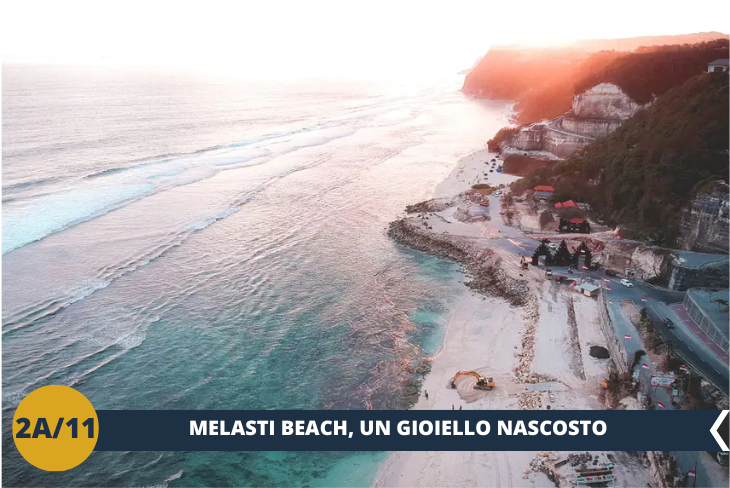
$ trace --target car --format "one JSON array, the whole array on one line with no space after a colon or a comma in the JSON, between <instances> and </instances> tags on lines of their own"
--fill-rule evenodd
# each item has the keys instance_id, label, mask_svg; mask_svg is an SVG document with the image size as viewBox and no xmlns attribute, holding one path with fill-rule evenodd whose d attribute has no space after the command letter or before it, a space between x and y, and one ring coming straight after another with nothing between
<instances>
[{"instance_id":1,"label":"car","mask_svg":"<svg viewBox=\"0 0 730 488\"><path fill-rule=\"evenodd\" d=\"M705 451L709 454L716 460L716 462L722 466L727 466L728 464L728 452L720 451Z\"/></svg>"},{"instance_id":2,"label":"car","mask_svg":"<svg viewBox=\"0 0 730 488\"><path fill-rule=\"evenodd\" d=\"M626 279L621 279L619 283L625 286L630 288L634 286L633 285L632 282Z\"/></svg>"},{"instance_id":3,"label":"car","mask_svg":"<svg viewBox=\"0 0 730 488\"><path fill-rule=\"evenodd\" d=\"M606 275L609 276L618 276L618 273L615 271L610 269L606 269L605 272Z\"/></svg>"},{"instance_id":4,"label":"car","mask_svg":"<svg viewBox=\"0 0 730 488\"><path fill-rule=\"evenodd\" d=\"M672 329L675 327L674 323L671 319L667 318L664 318L663 321L664 324L667 328Z\"/></svg>"},{"instance_id":5,"label":"car","mask_svg":"<svg viewBox=\"0 0 730 488\"><path fill-rule=\"evenodd\" d=\"M557 250L558 248L558 247L554 242L553 244L552 242L548 244L547 247L552 250Z\"/></svg>"}]
</instances>

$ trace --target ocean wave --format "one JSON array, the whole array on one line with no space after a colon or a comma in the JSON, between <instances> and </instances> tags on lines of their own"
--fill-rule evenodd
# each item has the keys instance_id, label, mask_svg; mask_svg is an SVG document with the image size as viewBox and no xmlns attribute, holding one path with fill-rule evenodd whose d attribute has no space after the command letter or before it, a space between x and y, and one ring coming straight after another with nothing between
<instances>
[{"instance_id":1,"label":"ocean wave","mask_svg":"<svg viewBox=\"0 0 730 488\"><path fill-rule=\"evenodd\" d=\"M32 187L60 181L63 178L55 177L46 177L42 178L38 178L7 185L2 186L3 194L12 193L27 189ZM7 201L5 197L3 197L3 202Z\"/></svg>"},{"instance_id":2,"label":"ocean wave","mask_svg":"<svg viewBox=\"0 0 730 488\"><path fill-rule=\"evenodd\" d=\"M2 253L6 254L26 245L106 214L123 206L171 187L193 183L214 176L221 170L265 164L277 157L305 148L329 143L334 140L354 134L358 129L346 126L328 126L321 124L306 129L268 136L264 146L252 145L251 141L234 145L227 145L225 149L207 149L197 154L174 159L143 163L130 168L112 168L90 175L89 182L76 188L45 194L41 197L18 199L3 207L3 231ZM312 165L307 165L292 171L299 171Z\"/></svg>"}]
</instances>

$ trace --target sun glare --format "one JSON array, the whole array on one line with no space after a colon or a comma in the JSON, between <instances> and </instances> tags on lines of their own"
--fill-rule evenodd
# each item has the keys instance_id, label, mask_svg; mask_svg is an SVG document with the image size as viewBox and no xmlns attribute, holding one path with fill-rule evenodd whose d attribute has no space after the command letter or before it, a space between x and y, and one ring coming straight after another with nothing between
<instances>
[{"instance_id":1,"label":"sun glare","mask_svg":"<svg viewBox=\"0 0 730 488\"><path fill-rule=\"evenodd\" d=\"M145 2L39 1L17 2L6 5L2 32L4 61L103 65L115 67L171 68L254 77L342 76L369 77L400 76L423 77L450 74L469 68L490 45L528 44L550 46L577 39L607 38L688 33L706 29L713 18L719 31L730 10L727 2L710 1L690 4L676 1L618 1L611 4L566 0L551 2L530 1L516 2L342 2L324 1L302 2L209 2L204 10L183 2Z\"/></svg>"}]
</instances>

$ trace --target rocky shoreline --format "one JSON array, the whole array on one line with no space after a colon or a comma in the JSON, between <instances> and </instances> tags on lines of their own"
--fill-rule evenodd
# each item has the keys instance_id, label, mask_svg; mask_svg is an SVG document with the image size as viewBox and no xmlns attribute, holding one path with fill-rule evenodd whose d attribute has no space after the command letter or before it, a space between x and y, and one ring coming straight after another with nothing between
<instances>
[{"instance_id":1,"label":"rocky shoreline","mask_svg":"<svg viewBox=\"0 0 730 488\"><path fill-rule=\"evenodd\" d=\"M513 306L525 306L530 295L527 281L514 279L507 274L500 266L501 259L489 250L479 250L463 240L443 234L439 235L417 225L407 217L390 223L387 235L397 243L425 253L455 261L463 265L470 281L465 284L474 291L505 299Z\"/></svg>"}]
</instances>

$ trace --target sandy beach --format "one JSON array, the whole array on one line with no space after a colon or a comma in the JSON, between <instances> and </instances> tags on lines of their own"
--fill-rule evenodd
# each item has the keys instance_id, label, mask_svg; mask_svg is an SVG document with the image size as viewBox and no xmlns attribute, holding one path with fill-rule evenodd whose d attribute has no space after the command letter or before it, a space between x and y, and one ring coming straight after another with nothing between
<instances>
[{"instance_id":1,"label":"sandy beach","mask_svg":"<svg viewBox=\"0 0 730 488\"><path fill-rule=\"evenodd\" d=\"M594 299L571 292L551 281L544 281L535 268L520 270L518 252L494 245L496 239L508 239L517 230L505 227L499 212L497 198L491 196L489 218L470 221L458 218L458 205L431 212L422 212L411 218L434 235L479 251L487 249L498 257L500 265L507 275L517 280L526 280L530 295L524 306L512 306L506 300L477 293L466 288L454 306L442 346L433 359L431 372L425 378L420 397L413 409L604 409L600 396L601 382L608 376L609 362L589 356L590 345L605 346L606 341L597 323L597 307ZM374 483L375 487L480 486L555 486L544 473L534 468L537 452L419 452L393 452L380 469ZM486 183L494 187L511 183L520 177L489 171L494 155L483 149L464 157L434 191L435 201L447 201L468 190L475 184ZM647 484L640 461L630 459L623 453L595 453L613 459L622 458L617 486L641 486ZM494 378L496 386L492 391L473 390L474 378L459 378L456 390L449 387L450 379L458 370L469 370ZM566 456L570 453L550 453L550 456Z\"/></svg>"}]
</instances>

